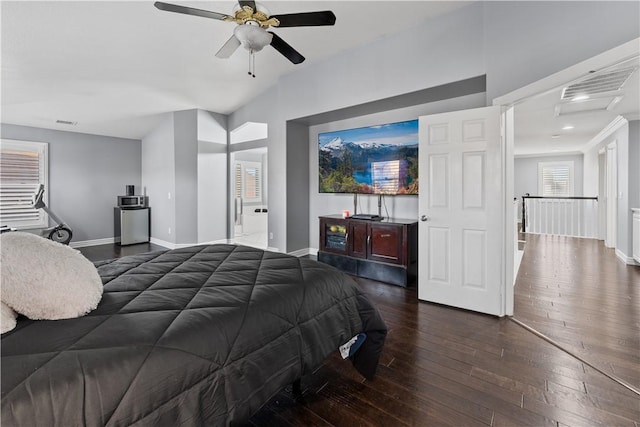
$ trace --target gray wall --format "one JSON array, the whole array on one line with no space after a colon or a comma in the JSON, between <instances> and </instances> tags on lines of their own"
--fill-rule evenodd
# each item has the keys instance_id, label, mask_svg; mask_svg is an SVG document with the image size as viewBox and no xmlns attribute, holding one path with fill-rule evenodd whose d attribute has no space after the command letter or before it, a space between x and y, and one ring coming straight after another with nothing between
<instances>
[{"instance_id":1,"label":"gray wall","mask_svg":"<svg viewBox=\"0 0 640 427\"><path fill-rule=\"evenodd\" d=\"M634 120L629 122L629 205L628 203L629 208L640 208L640 120ZM630 237L629 252L626 253L627 256L633 256L633 241ZM632 214L631 216L631 225L629 231L633 232Z\"/></svg>"},{"instance_id":2,"label":"gray wall","mask_svg":"<svg viewBox=\"0 0 640 427\"><path fill-rule=\"evenodd\" d=\"M629 121L629 208L640 208L640 120Z\"/></svg>"},{"instance_id":3,"label":"gray wall","mask_svg":"<svg viewBox=\"0 0 640 427\"><path fill-rule=\"evenodd\" d=\"M173 143L174 139L174 123L173 114L168 113L159 126L142 139L142 184L149 198L149 203L151 207L151 236L156 239L175 244L175 176Z\"/></svg>"},{"instance_id":4,"label":"gray wall","mask_svg":"<svg viewBox=\"0 0 640 427\"><path fill-rule=\"evenodd\" d=\"M113 207L117 205L117 196L125 194L125 185L135 185L136 193L141 193L141 140L126 139L5 124L0 125L2 139L7 139L42 142L49 142L49 201L48 205L55 214L63 219L73 230L73 243L114 237Z\"/></svg>"},{"instance_id":5,"label":"gray wall","mask_svg":"<svg viewBox=\"0 0 640 427\"><path fill-rule=\"evenodd\" d=\"M198 123L197 110L174 112L174 127L175 183L175 208L176 212L175 225L175 242L188 244L198 242L197 228L198 220L198 178Z\"/></svg>"},{"instance_id":6,"label":"gray wall","mask_svg":"<svg viewBox=\"0 0 640 427\"><path fill-rule=\"evenodd\" d=\"M228 234L227 226L228 212L225 202L227 196L228 178L227 167L228 153L227 116L202 110L198 110L197 136L198 140L197 181L197 202L198 206L197 219L197 234L199 243L216 241L226 239Z\"/></svg>"},{"instance_id":7,"label":"gray wall","mask_svg":"<svg viewBox=\"0 0 640 427\"><path fill-rule=\"evenodd\" d=\"M521 196L527 193L533 196L541 195L539 190L538 171L538 163L543 162L568 161L573 161L574 165L574 196L596 196L597 192L590 194L583 194L583 179L584 175L583 168L583 154L578 155L552 156L526 157L519 157L514 159L514 197L518 198L521 207ZM518 209L518 220L520 220L522 215L521 209Z\"/></svg>"},{"instance_id":8,"label":"gray wall","mask_svg":"<svg viewBox=\"0 0 640 427\"><path fill-rule=\"evenodd\" d=\"M617 203L617 224L616 251L627 257L632 257L632 213L630 209L637 196L639 184L637 179L638 162L636 164L638 145L636 129L632 130L630 124L625 124L617 130L584 154L585 192L591 193L598 190L598 150L616 140L617 152L617 172L618 176L617 187L618 194ZM636 136L635 142L631 140L632 131Z\"/></svg>"},{"instance_id":9,"label":"gray wall","mask_svg":"<svg viewBox=\"0 0 640 427\"><path fill-rule=\"evenodd\" d=\"M340 213L344 210L348 210L353 213L353 194L333 194L319 193L318 160L318 134L320 133L416 119L420 116L425 115L484 106L485 95L484 92L477 94L439 101L372 114L309 127L309 185L308 190L310 207L309 212L309 247L315 249L319 248L319 216L323 215ZM409 219L417 219L419 215L418 208L418 196L385 196L382 208L382 215L394 218ZM358 195L358 213L378 213L378 197L374 195Z\"/></svg>"},{"instance_id":10,"label":"gray wall","mask_svg":"<svg viewBox=\"0 0 640 427\"><path fill-rule=\"evenodd\" d=\"M614 1L488 1L484 4L484 41L487 81L487 99L489 103L495 98L552 74L640 36L640 2Z\"/></svg>"},{"instance_id":11,"label":"gray wall","mask_svg":"<svg viewBox=\"0 0 640 427\"><path fill-rule=\"evenodd\" d=\"M308 168L303 167L309 165L309 153L310 149L308 144L309 132L308 126L296 123L290 122L287 125L287 147L286 158L287 171L286 191L296 195L296 201L287 203L287 251L289 252L309 247L308 233L309 229L309 209L310 205L309 178Z\"/></svg>"},{"instance_id":12,"label":"gray wall","mask_svg":"<svg viewBox=\"0 0 640 427\"><path fill-rule=\"evenodd\" d=\"M528 193L533 196L540 195L538 184L538 164L542 162L574 161L574 196L596 196L597 192L590 194L583 194L583 154L577 155L549 156L527 157L518 157L514 159L514 197L520 197L526 193Z\"/></svg>"},{"instance_id":13,"label":"gray wall","mask_svg":"<svg viewBox=\"0 0 640 427\"><path fill-rule=\"evenodd\" d=\"M153 131L142 140L143 155L142 166L142 176L143 184L149 195L152 208L152 237L170 244L185 245L227 238L227 206L222 201L227 200L227 155L226 116L195 109L166 114L165 120ZM200 203L199 198L203 199L205 203Z\"/></svg>"},{"instance_id":14,"label":"gray wall","mask_svg":"<svg viewBox=\"0 0 640 427\"><path fill-rule=\"evenodd\" d=\"M199 141L197 165L198 196L197 231L199 243L216 241L227 238L227 215L226 202L227 186L227 148L226 144Z\"/></svg>"},{"instance_id":15,"label":"gray wall","mask_svg":"<svg viewBox=\"0 0 640 427\"><path fill-rule=\"evenodd\" d=\"M275 234L269 245L287 251L287 206L305 195L288 191L284 195L289 172L287 162L287 121L362 104L480 75L487 74L487 94L485 103L490 103L493 98L525 85L640 36L640 27L637 21L640 5L636 2L477 2L454 12L359 48L348 51L308 67L304 67L281 78L277 85L268 89L229 117L229 128L233 129L248 121L268 123L270 211L269 230ZM312 164L299 167L316 167Z\"/></svg>"}]
</instances>

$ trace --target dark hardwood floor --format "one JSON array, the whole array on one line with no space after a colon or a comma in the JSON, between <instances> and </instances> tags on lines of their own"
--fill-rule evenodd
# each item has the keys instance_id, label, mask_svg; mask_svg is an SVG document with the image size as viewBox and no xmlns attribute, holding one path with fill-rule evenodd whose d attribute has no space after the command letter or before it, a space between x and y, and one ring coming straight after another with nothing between
<instances>
[{"instance_id":1,"label":"dark hardwood floor","mask_svg":"<svg viewBox=\"0 0 640 427\"><path fill-rule=\"evenodd\" d=\"M518 275L515 296L514 317L539 331L579 357L586 360L605 372L622 380L640 390L640 267L626 265L616 257L613 249L605 248L602 242L596 240L542 235L527 235L523 262Z\"/></svg>"},{"instance_id":2,"label":"dark hardwood floor","mask_svg":"<svg viewBox=\"0 0 640 427\"><path fill-rule=\"evenodd\" d=\"M365 380L335 352L313 373L302 378L303 398L296 399L290 388L278 394L249 421L252 426L539 426L619 426L640 427L640 396L507 318L500 319L476 313L418 301L416 288L404 288L359 278L355 278L381 312L389 331L380 366L373 382ZM515 289L516 309L515 317L565 345L585 359L592 358L608 370L637 385L640 371L640 278L640 267L628 267L617 260L611 250L600 248L601 242L562 238L535 237L527 238L525 253Z\"/></svg>"},{"instance_id":3,"label":"dark hardwood floor","mask_svg":"<svg viewBox=\"0 0 640 427\"><path fill-rule=\"evenodd\" d=\"M159 250L168 250L165 247L150 243L142 243L138 244L121 246L116 244L108 244L77 248L85 257L91 261L98 261L119 258L123 256Z\"/></svg>"}]
</instances>

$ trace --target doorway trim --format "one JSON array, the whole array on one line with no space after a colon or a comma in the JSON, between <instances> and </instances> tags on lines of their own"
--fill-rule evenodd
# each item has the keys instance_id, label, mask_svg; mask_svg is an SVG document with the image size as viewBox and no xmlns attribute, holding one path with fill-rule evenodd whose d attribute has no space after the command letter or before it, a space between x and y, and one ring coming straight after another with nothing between
<instances>
[{"instance_id":1,"label":"doorway trim","mask_svg":"<svg viewBox=\"0 0 640 427\"><path fill-rule=\"evenodd\" d=\"M514 306L514 288L508 284L515 284L515 277L517 273L514 268L511 239L513 223L508 219L513 218L513 206L510 200L513 196L514 180L514 160L513 155L514 139L506 137L514 130L513 111L515 106L529 99L557 89L558 87L563 86L587 75L592 71L606 67L638 57L638 51L637 47L640 42L640 37L633 40L550 75L546 77L494 99L492 105L501 107L502 111L503 143L502 142L504 179L502 183L502 194L504 206L503 249L502 257L503 261L503 279L502 283L504 294L502 295L503 313L508 316L513 316ZM512 278L512 282L508 279Z\"/></svg>"},{"instance_id":2,"label":"doorway trim","mask_svg":"<svg viewBox=\"0 0 640 427\"><path fill-rule=\"evenodd\" d=\"M615 248L617 243L617 196L618 192L617 151L617 141L613 141L606 146L605 162L606 166L605 184L606 198L606 223L605 246L609 248Z\"/></svg>"}]
</instances>

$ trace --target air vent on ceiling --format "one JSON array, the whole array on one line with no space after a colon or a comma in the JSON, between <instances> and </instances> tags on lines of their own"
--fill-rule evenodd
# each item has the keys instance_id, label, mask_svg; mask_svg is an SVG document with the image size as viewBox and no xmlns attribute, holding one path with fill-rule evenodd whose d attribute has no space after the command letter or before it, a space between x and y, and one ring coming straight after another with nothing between
<instances>
[{"instance_id":1,"label":"air vent on ceiling","mask_svg":"<svg viewBox=\"0 0 640 427\"><path fill-rule=\"evenodd\" d=\"M555 115L556 117L581 113L587 113L608 111L612 111L615 106L624 98L623 94L618 96L607 96L587 99L579 102L566 102L560 103L555 106Z\"/></svg>"},{"instance_id":2,"label":"air vent on ceiling","mask_svg":"<svg viewBox=\"0 0 640 427\"><path fill-rule=\"evenodd\" d=\"M577 96L581 96L586 95L590 96L598 94L616 91L622 87L637 68L635 67L629 67L627 68L602 72L589 77L582 81L566 87L563 90L561 99L565 100L572 99Z\"/></svg>"},{"instance_id":3,"label":"air vent on ceiling","mask_svg":"<svg viewBox=\"0 0 640 427\"><path fill-rule=\"evenodd\" d=\"M59 124L70 125L75 126L79 122L75 121L57 120L56 119L56 123Z\"/></svg>"}]
</instances>

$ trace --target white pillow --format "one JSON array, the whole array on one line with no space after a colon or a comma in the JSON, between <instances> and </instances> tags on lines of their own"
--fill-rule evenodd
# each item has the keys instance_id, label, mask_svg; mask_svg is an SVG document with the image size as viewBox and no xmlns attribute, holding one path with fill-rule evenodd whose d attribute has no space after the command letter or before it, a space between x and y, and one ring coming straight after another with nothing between
<instances>
[{"instance_id":1,"label":"white pillow","mask_svg":"<svg viewBox=\"0 0 640 427\"><path fill-rule=\"evenodd\" d=\"M6 332L10 331L16 327L16 323L17 315L13 309L12 309L4 303L0 301L0 333L3 334Z\"/></svg>"},{"instance_id":2,"label":"white pillow","mask_svg":"<svg viewBox=\"0 0 640 427\"><path fill-rule=\"evenodd\" d=\"M8 232L0 234L0 255L2 285L1 300L17 312L22 314L33 320L46 319L50 320L72 318L84 315L96 308L102 296L103 288L102 282L94 265L78 251L60 243L30 233L18 232Z\"/></svg>"}]
</instances>

